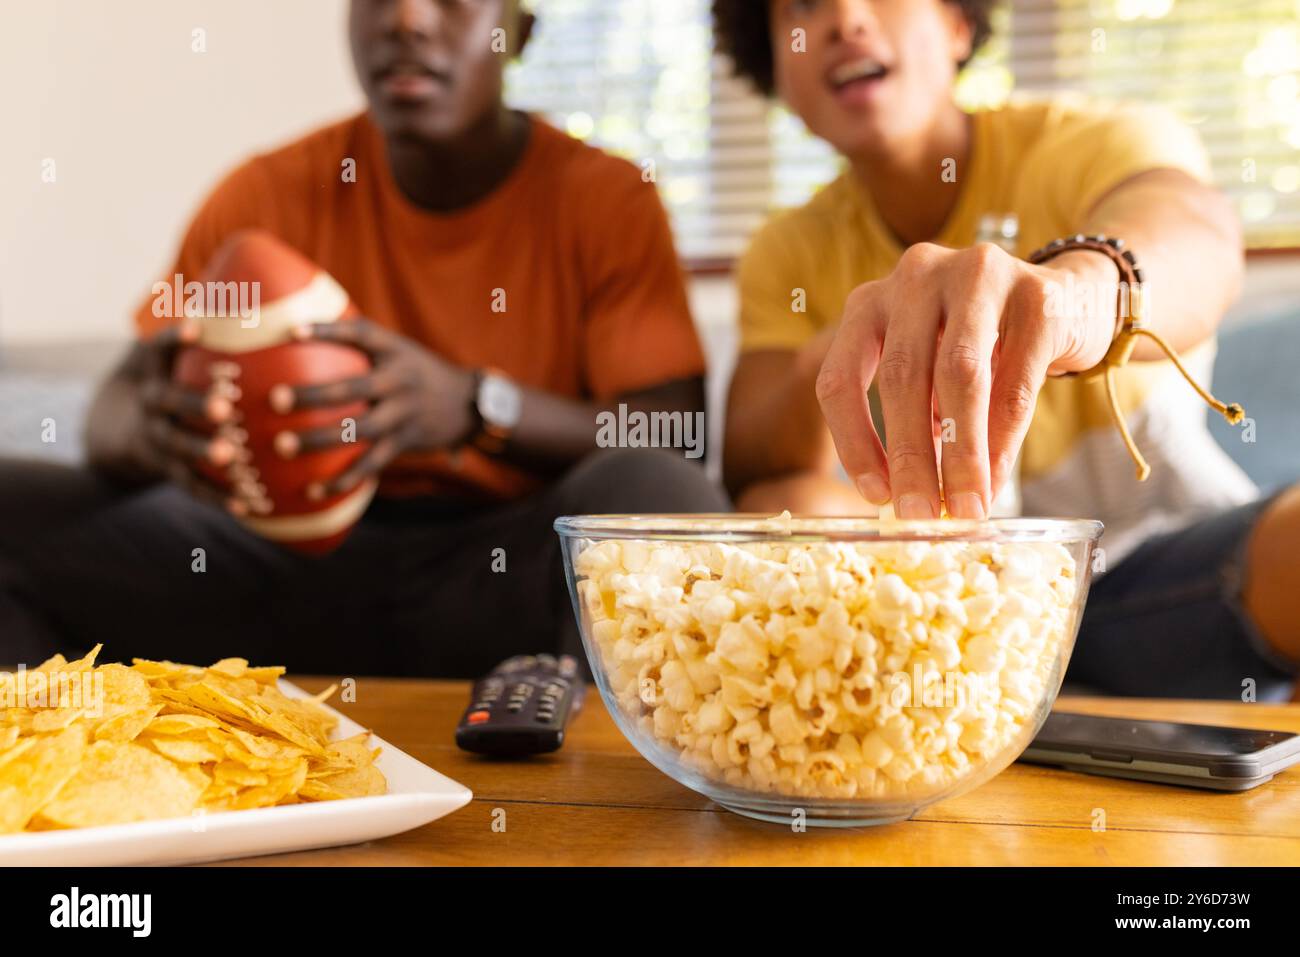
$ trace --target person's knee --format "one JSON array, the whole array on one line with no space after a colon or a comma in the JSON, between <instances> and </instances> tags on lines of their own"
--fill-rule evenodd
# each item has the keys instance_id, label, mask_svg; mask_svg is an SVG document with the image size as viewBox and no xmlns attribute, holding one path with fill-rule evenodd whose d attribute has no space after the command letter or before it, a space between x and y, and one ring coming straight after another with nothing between
<instances>
[{"instance_id":1,"label":"person's knee","mask_svg":"<svg viewBox=\"0 0 1300 957\"><path fill-rule=\"evenodd\" d=\"M686 461L679 453L656 449L613 449L592 453L558 482L555 492L562 510L570 513L685 512L717 512L730 510L730 504L723 490L708 477L703 467Z\"/></svg>"},{"instance_id":2,"label":"person's knee","mask_svg":"<svg viewBox=\"0 0 1300 957\"><path fill-rule=\"evenodd\" d=\"M1300 585L1300 546L1300 484L1280 493L1254 523L1247 549L1243 602L1248 615L1269 643L1288 660L1300 662L1300 625L1297 621L1295 596Z\"/></svg>"}]
</instances>

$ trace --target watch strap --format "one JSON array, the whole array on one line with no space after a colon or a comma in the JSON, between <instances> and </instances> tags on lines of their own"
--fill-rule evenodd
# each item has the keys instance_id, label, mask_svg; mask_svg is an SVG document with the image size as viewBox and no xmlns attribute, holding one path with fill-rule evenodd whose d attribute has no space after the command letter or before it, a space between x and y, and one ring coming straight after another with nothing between
<instances>
[{"instance_id":1,"label":"watch strap","mask_svg":"<svg viewBox=\"0 0 1300 957\"><path fill-rule=\"evenodd\" d=\"M484 415L481 400L481 392L484 381L490 374L504 378L504 374L490 368L475 370L474 386L471 406L477 424L468 441L471 446L488 455L496 456L504 453L512 434L512 430L491 421Z\"/></svg>"}]
</instances>

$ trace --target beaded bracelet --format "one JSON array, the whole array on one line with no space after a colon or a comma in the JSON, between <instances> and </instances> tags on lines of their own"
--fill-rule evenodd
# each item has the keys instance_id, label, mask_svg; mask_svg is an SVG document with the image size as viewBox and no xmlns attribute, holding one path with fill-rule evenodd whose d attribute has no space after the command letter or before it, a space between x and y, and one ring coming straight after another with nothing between
<instances>
[{"instance_id":1,"label":"beaded bracelet","mask_svg":"<svg viewBox=\"0 0 1300 957\"><path fill-rule=\"evenodd\" d=\"M1106 393L1111 412L1126 447L1136 466L1138 481L1146 481L1151 469L1135 443L1124 419L1115 393L1114 370L1127 364L1141 335L1154 341L1203 400L1222 415L1232 425L1238 424L1244 417L1244 410L1238 403L1224 404L1194 380L1171 345L1144 324L1143 275L1134 256L1121 239L1099 235L1077 234L1069 238L1059 238L1030 254L1026 261L1038 265L1068 251L1085 250L1102 253L1114 263L1120 275L1116 308L1116 326L1111 345L1104 357L1095 367L1080 373L1065 373L1062 377L1104 375Z\"/></svg>"}]
</instances>

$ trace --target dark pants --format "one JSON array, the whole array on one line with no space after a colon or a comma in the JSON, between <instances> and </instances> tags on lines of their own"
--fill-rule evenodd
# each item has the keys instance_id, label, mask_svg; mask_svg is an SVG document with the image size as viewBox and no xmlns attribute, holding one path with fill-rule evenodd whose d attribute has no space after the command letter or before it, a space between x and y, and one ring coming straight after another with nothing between
<instances>
[{"instance_id":1,"label":"dark pants","mask_svg":"<svg viewBox=\"0 0 1300 957\"><path fill-rule=\"evenodd\" d=\"M1252 530L1272 500L1267 498L1219 512L1174 531L1151 537L1092 585L1066 679L1070 690L1127 696L1242 700L1247 689L1260 701L1289 700L1298 678L1296 663L1283 658L1254 625L1241 597L1246 575L1246 552Z\"/></svg>"},{"instance_id":2,"label":"dark pants","mask_svg":"<svg viewBox=\"0 0 1300 957\"><path fill-rule=\"evenodd\" d=\"M565 651L583 658L552 521L559 515L587 513L727 511L727 499L698 466L660 450L612 450L594 454L544 490L515 504L473 507L433 501L377 500L340 549L323 559L296 555L248 532L227 515L166 484L125 495L88 472L43 464L0 462L0 664L37 663L57 651L70 655L103 641L103 660L164 659L204 664L233 655L303 673L477 677L511 654ZM202 549L206 571L195 572L195 549Z\"/></svg>"}]
</instances>

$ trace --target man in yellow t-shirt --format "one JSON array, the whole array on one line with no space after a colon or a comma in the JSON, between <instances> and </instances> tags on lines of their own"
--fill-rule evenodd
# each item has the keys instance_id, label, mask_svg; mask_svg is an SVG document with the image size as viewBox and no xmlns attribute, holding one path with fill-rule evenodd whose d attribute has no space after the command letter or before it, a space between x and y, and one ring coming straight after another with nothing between
<instances>
[{"instance_id":1,"label":"man in yellow t-shirt","mask_svg":"<svg viewBox=\"0 0 1300 957\"><path fill-rule=\"evenodd\" d=\"M1141 483L1111 415L1102 378L1062 377L1096 367L1109 350L1124 308L1117 289L1127 267L1076 234L1118 237L1142 269L1147 323L1181 353L1193 377L1207 381L1214 354L1214 329L1238 289L1242 268L1240 232L1226 200L1209 186L1209 164L1195 134L1162 110L1059 97L966 114L953 101L954 76L988 35L991 0L714 0L719 45L762 92L779 98L847 161L844 172L803 207L776 215L759 231L739 266L741 351L731 389L725 441L725 477L742 510L869 514L888 501L903 518L981 518L1010 511L1101 518L1109 573L1097 581L1070 674L1099 688L1124 693L1230 696L1250 677L1275 696L1289 692L1300 656L1300 492L1291 490L1267 502L1207 434L1204 407L1155 345L1141 339L1130 363L1116 371L1116 400L1153 472ZM1032 252L1061 238L1064 250L1046 261L1027 262Z\"/></svg>"}]
</instances>

